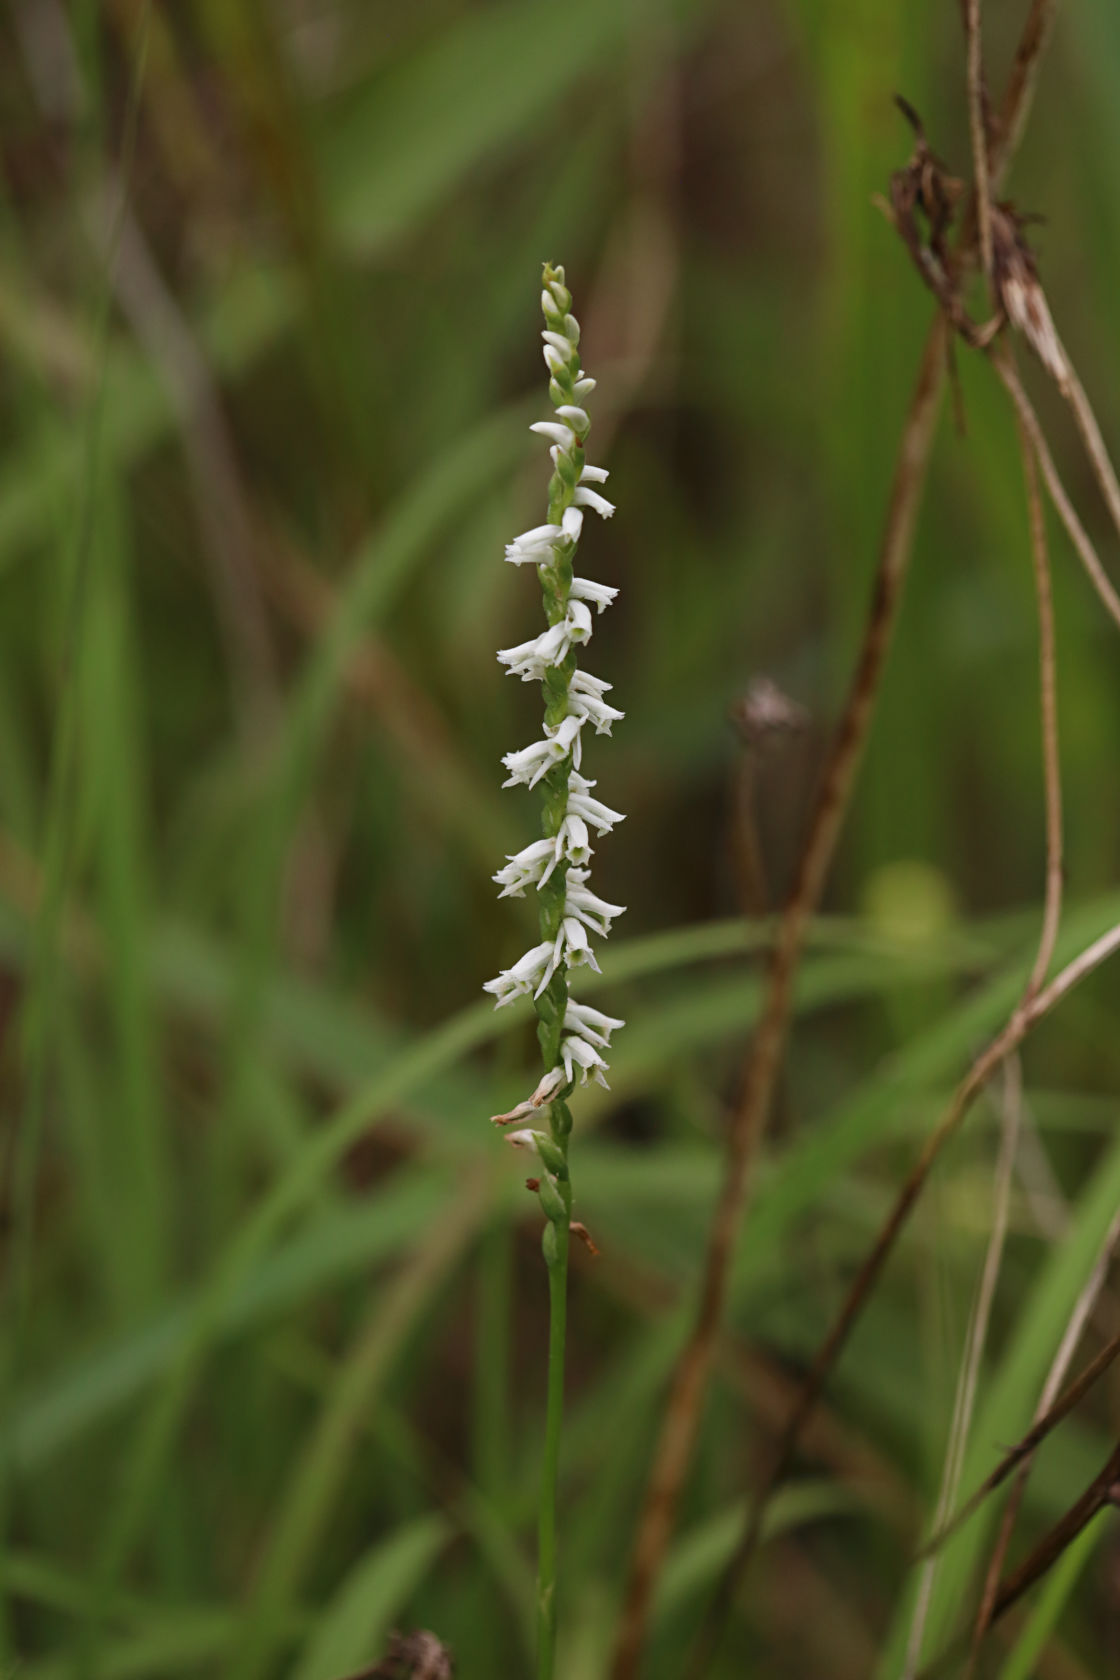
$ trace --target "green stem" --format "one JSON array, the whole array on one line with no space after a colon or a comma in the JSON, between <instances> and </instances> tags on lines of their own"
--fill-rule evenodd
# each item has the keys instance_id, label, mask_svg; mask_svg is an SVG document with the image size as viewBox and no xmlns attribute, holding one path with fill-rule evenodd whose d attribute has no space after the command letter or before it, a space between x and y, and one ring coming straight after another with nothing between
<instances>
[{"instance_id":1,"label":"green stem","mask_svg":"<svg viewBox=\"0 0 1120 1680\"><path fill-rule=\"evenodd\" d=\"M546 1225L543 1243L548 1270L550 1313L547 1412L539 1510L538 1559L538 1680L551 1680L554 1673L557 1629L556 1585L557 1573L557 1543L556 1522L557 1492L564 1395L569 1224L558 1221Z\"/></svg>"}]
</instances>

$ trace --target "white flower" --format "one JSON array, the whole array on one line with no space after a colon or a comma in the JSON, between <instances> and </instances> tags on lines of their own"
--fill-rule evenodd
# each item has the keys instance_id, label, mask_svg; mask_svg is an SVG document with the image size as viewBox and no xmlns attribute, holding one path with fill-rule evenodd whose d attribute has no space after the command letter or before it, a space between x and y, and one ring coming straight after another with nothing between
<instances>
[{"instance_id":1,"label":"white flower","mask_svg":"<svg viewBox=\"0 0 1120 1680\"><path fill-rule=\"evenodd\" d=\"M549 948L550 955L543 969L534 996L539 997L561 963L570 968L586 964L597 972L601 972L589 943L585 929L577 917L564 915L559 932Z\"/></svg>"},{"instance_id":2,"label":"white flower","mask_svg":"<svg viewBox=\"0 0 1120 1680\"><path fill-rule=\"evenodd\" d=\"M571 405L561 405L556 408L556 414L579 435L584 435L589 431L591 424L590 417L582 407Z\"/></svg>"},{"instance_id":3,"label":"white flower","mask_svg":"<svg viewBox=\"0 0 1120 1680\"><path fill-rule=\"evenodd\" d=\"M569 689L569 706L575 712L581 714L592 723L597 734L611 734L612 723L624 717L624 713L606 703L601 696L613 686L582 671L577 671L573 676Z\"/></svg>"},{"instance_id":4,"label":"white flower","mask_svg":"<svg viewBox=\"0 0 1120 1680\"><path fill-rule=\"evenodd\" d=\"M562 520L562 530L564 539L573 543L577 542L581 533L583 520L583 512L577 507L571 506L564 512Z\"/></svg>"},{"instance_id":5,"label":"white flower","mask_svg":"<svg viewBox=\"0 0 1120 1680\"><path fill-rule=\"evenodd\" d=\"M586 716L578 713L571 713L555 726L545 726L545 731L561 758L567 756L568 751L572 752L573 764L577 769L581 761L582 750L580 732Z\"/></svg>"},{"instance_id":6,"label":"white flower","mask_svg":"<svg viewBox=\"0 0 1120 1680\"><path fill-rule=\"evenodd\" d=\"M570 428L564 425L550 422L536 422L531 425L529 429L534 432L550 438L563 450L570 451L576 440L574 434Z\"/></svg>"},{"instance_id":7,"label":"white flower","mask_svg":"<svg viewBox=\"0 0 1120 1680\"><path fill-rule=\"evenodd\" d=\"M570 601L566 617L532 640L509 649L499 650L496 658L508 668L509 674L519 676L525 681L540 680L546 668L561 664L573 643L578 644L589 640L592 633L592 622L589 609L582 601Z\"/></svg>"},{"instance_id":8,"label":"white flower","mask_svg":"<svg viewBox=\"0 0 1120 1680\"><path fill-rule=\"evenodd\" d=\"M497 1007L501 1007L513 1001L519 996L532 992L553 954L553 942L546 941L530 949L511 969L501 972L498 977L485 983L483 989L495 994Z\"/></svg>"},{"instance_id":9,"label":"white flower","mask_svg":"<svg viewBox=\"0 0 1120 1680\"><path fill-rule=\"evenodd\" d=\"M573 1066L579 1070L580 1083L587 1084L589 1074L593 1074L595 1081L606 1089L610 1089L604 1076L608 1065L593 1046L580 1037L568 1037L561 1042L560 1052L564 1066L564 1071L569 1082L574 1080Z\"/></svg>"},{"instance_id":10,"label":"white flower","mask_svg":"<svg viewBox=\"0 0 1120 1680\"><path fill-rule=\"evenodd\" d=\"M555 843L552 838L543 838L532 843L517 854L507 855L507 864L491 878L504 889L498 896L523 896L525 888L530 885L539 885L556 866Z\"/></svg>"},{"instance_id":11,"label":"white flower","mask_svg":"<svg viewBox=\"0 0 1120 1680\"><path fill-rule=\"evenodd\" d=\"M575 644L586 643L592 636L592 621L590 611L582 601L570 599L566 619L562 622L568 625L570 641Z\"/></svg>"},{"instance_id":12,"label":"white flower","mask_svg":"<svg viewBox=\"0 0 1120 1680\"><path fill-rule=\"evenodd\" d=\"M509 562L518 565L529 563L548 564L555 558L554 545L563 535L561 526L554 524L544 524L519 535L505 548L505 559Z\"/></svg>"},{"instance_id":13,"label":"white flower","mask_svg":"<svg viewBox=\"0 0 1120 1680\"><path fill-rule=\"evenodd\" d=\"M617 587L609 586L591 580L580 578L573 578L570 593L572 597L593 602L597 607L599 612L612 603L619 592Z\"/></svg>"},{"instance_id":14,"label":"white flower","mask_svg":"<svg viewBox=\"0 0 1120 1680\"><path fill-rule=\"evenodd\" d=\"M561 925L561 931L557 938L556 945L563 944L562 954L565 965L570 968L586 964L596 972L600 971L583 926L577 917L565 915Z\"/></svg>"},{"instance_id":15,"label":"white flower","mask_svg":"<svg viewBox=\"0 0 1120 1680\"><path fill-rule=\"evenodd\" d=\"M625 1024L624 1020L610 1017L595 1009L568 999L563 1024L566 1031L580 1036L590 1043L606 1048L610 1047L610 1035L615 1030L621 1029Z\"/></svg>"},{"instance_id":16,"label":"white flower","mask_svg":"<svg viewBox=\"0 0 1120 1680\"><path fill-rule=\"evenodd\" d=\"M512 648L498 650L497 660L509 668L509 674L520 675L525 680L539 679L546 667L559 662L563 657L562 649L566 649L566 637L562 624L553 626L533 639Z\"/></svg>"},{"instance_id":17,"label":"white flower","mask_svg":"<svg viewBox=\"0 0 1120 1680\"><path fill-rule=\"evenodd\" d=\"M598 784L573 771L569 780L568 813L582 817L601 835L611 831L615 823L624 820L624 814L616 812L590 796L590 789Z\"/></svg>"},{"instance_id":18,"label":"white flower","mask_svg":"<svg viewBox=\"0 0 1120 1680\"><path fill-rule=\"evenodd\" d=\"M535 742L524 748L504 755L501 761L511 774L501 786L506 787L524 784L531 788L556 764L562 761L567 755L568 747L554 737L546 736L543 740Z\"/></svg>"},{"instance_id":19,"label":"white flower","mask_svg":"<svg viewBox=\"0 0 1120 1680\"><path fill-rule=\"evenodd\" d=\"M575 505L592 509L604 518L610 518L615 510L615 505L594 491L581 485L574 490L574 501Z\"/></svg>"},{"instance_id":20,"label":"white flower","mask_svg":"<svg viewBox=\"0 0 1120 1680\"><path fill-rule=\"evenodd\" d=\"M589 875L587 869L569 868L566 881L565 913L576 917L603 938L609 935L613 919L625 913L625 907L609 904L590 891L586 885Z\"/></svg>"},{"instance_id":21,"label":"white flower","mask_svg":"<svg viewBox=\"0 0 1120 1680\"><path fill-rule=\"evenodd\" d=\"M592 855L587 826L581 817L571 811L569 797L569 808L553 843L554 855L553 869L562 858L579 866L585 865ZM542 878L542 883L551 872L551 867Z\"/></svg>"},{"instance_id":22,"label":"white flower","mask_svg":"<svg viewBox=\"0 0 1120 1680\"><path fill-rule=\"evenodd\" d=\"M558 972L586 965L599 972L588 932L604 938L624 908L599 898L589 887L590 829L604 835L624 817L591 795L596 784L580 774L584 724L606 735L624 714L605 701L611 684L575 668L574 651L592 637L593 615L609 606L619 593L615 587L570 575L570 564L588 510L609 519L615 508L595 487L608 481L607 469L582 462L582 447L592 422L582 402L597 383L579 368L580 332L562 270L548 269L540 303L545 317L543 351L555 413L550 419L532 423L531 431L547 440L554 469L552 519L515 537L504 549L507 562L539 566L549 616L564 615L533 639L497 653L508 674L545 683L550 712L559 722L545 722L542 739L502 757L509 775L504 785L535 785L553 770L547 811L557 830L512 853L493 877L503 896L523 897L529 888L543 889L557 871L564 887L561 909L559 884L544 899L546 925L558 930L485 986L500 1007L529 992L538 1000ZM610 1034L625 1023L567 999L557 1060L529 1097L493 1120L502 1127L530 1119L565 1088L594 1079L605 1087ZM512 1146L532 1149L545 1160L563 1161L563 1149L543 1132L524 1127L507 1135Z\"/></svg>"},{"instance_id":23,"label":"white flower","mask_svg":"<svg viewBox=\"0 0 1120 1680\"><path fill-rule=\"evenodd\" d=\"M587 671L581 669L574 671L569 688L569 696L600 699L611 690L613 685Z\"/></svg>"}]
</instances>

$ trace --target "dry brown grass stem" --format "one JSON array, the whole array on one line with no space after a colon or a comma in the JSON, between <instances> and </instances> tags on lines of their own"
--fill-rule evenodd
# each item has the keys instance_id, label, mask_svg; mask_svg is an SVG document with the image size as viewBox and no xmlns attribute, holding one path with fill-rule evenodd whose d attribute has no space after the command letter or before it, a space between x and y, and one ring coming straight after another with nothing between
<instances>
[{"instance_id":1,"label":"dry brown grass stem","mask_svg":"<svg viewBox=\"0 0 1120 1680\"><path fill-rule=\"evenodd\" d=\"M1038 614L1040 706L1046 827L1046 870L1044 912L1037 954L1026 992L1030 997L1041 988L1052 961L1061 915L1063 892L1063 840L1062 795L1058 724L1056 659L1052 591L1044 512L1041 499L1035 457L1029 437L1017 415L1027 505Z\"/></svg>"},{"instance_id":2,"label":"dry brown grass stem","mask_svg":"<svg viewBox=\"0 0 1120 1680\"><path fill-rule=\"evenodd\" d=\"M990 280L992 273L992 241L991 186L985 113L985 90L982 47L980 0L965 0L964 15L967 46L967 88L978 244L983 272Z\"/></svg>"},{"instance_id":3,"label":"dry brown grass stem","mask_svg":"<svg viewBox=\"0 0 1120 1680\"><path fill-rule=\"evenodd\" d=\"M1066 376L1062 384L1062 390L1068 401L1095 477L1115 528L1120 534L1120 486L1087 394L1067 356L1066 361Z\"/></svg>"},{"instance_id":4,"label":"dry brown grass stem","mask_svg":"<svg viewBox=\"0 0 1120 1680\"><path fill-rule=\"evenodd\" d=\"M613 1680L632 1680L637 1673L654 1586L662 1565L699 1423L701 1404L726 1295L730 1263L747 1200L751 1168L763 1130L789 1028L794 980L809 920L814 913L833 852L868 729L895 620L943 384L949 330L940 314L931 329L900 443L868 626L844 714L823 777L797 875L778 929L763 1011L748 1054L740 1097L729 1128L726 1169L710 1231L696 1320L674 1373L642 1513L612 1668Z\"/></svg>"},{"instance_id":5,"label":"dry brown grass stem","mask_svg":"<svg viewBox=\"0 0 1120 1680\"><path fill-rule=\"evenodd\" d=\"M1104 607L1116 624L1120 627L1120 600L1060 480L1036 414L1024 390L1005 346L1000 346L991 357L992 364L1010 396L1019 419L1029 439L1050 498Z\"/></svg>"},{"instance_id":6,"label":"dry brown grass stem","mask_svg":"<svg viewBox=\"0 0 1120 1680\"><path fill-rule=\"evenodd\" d=\"M1001 1519L999 1531L985 1577L985 1581L972 1632L966 1680L971 1680L977 1663L981 1643L996 1614L1001 1573L1025 1492L1036 1446L1077 1403L1085 1392L1095 1383L1120 1350L1120 1338L1113 1339L1059 1400L1058 1395L1083 1333L1100 1297L1120 1232L1120 1212L1111 1223L1093 1269L1077 1301L1048 1374L1035 1412L1034 1427L1005 1460L993 1475L1000 1480L1018 1463L1018 1472ZM962 1522L989 1489L985 1485L956 1520ZM990 1477L992 1486L999 1484Z\"/></svg>"},{"instance_id":7,"label":"dry brown grass stem","mask_svg":"<svg viewBox=\"0 0 1120 1680\"><path fill-rule=\"evenodd\" d=\"M1032 0L1031 8L1022 33L1009 77L1000 113L998 129L989 151L989 173L994 191L998 189L1017 150L1032 106L1039 68L1049 42L1057 12L1058 0Z\"/></svg>"}]
</instances>

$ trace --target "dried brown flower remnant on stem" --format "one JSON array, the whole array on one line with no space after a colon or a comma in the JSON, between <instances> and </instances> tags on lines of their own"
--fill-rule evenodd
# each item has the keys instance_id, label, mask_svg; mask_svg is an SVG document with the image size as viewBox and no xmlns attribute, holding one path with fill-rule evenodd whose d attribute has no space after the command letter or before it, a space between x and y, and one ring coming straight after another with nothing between
<instances>
[{"instance_id":1,"label":"dried brown flower remnant on stem","mask_svg":"<svg viewBox=\"0 0 1120 1680\"><path fill-rule=\"evenodd\" d=\"M745 694L731 707L729 715L745 744L753 749L763 749L777 737L802 732L808 725L808 715L804 708L784 694L769 677L759 676L752 680Z\"/></svg>"}]
</instances>

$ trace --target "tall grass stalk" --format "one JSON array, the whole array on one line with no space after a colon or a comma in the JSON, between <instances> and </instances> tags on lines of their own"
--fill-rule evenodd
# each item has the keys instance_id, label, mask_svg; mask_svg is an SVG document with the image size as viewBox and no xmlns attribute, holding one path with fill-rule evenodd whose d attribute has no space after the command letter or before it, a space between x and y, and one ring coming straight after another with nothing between
<instances>
[{"instance_id":1,"label":"tall grass stalk","mask_svg":"<svg viewBox=\"0 0 1120 1680\"><path fill-rule=\"evenodd\" d=\"M593 783L580 774L584 725L607 735L621 714L604 700L609 685L577 668L577 651L592 635L592 607L601 613L618 591L573 575L573 561L586 509L608 518L615 509L592 486L608 476L584 458L590 419L583 404L596 384L580 369L579 330L563 269L546 264L543 277L544 355L556 418L530 428L549 440L553 465L546 523L522 534L506 547L506 561L538 567L547 629L533 640L498 653L509 674L542 684L545 704L542 739L502 760L510 773L505 785L542 786L542 837L511 857L495 877L505 895L521 896L532 885L539 897L541 941L508 970L486 984L500 1007L522 995L533 994L545 1074L530 1096L493 1122L503 1127L535 1118L547 1108L548 1131L522 1126L506 1135L510 1144L536 1153L541 1173L527 1182L538 1195L546 1221L542 1244L548 1274L550 1315L546 1425L539 1507L537 1608L539 1680L549 1680L554 1671L557 1627L557 1498L564 1398L568 1258L572 1229L589 1241L584 1226L573 1223L568 1148L573 1122L567 1101L576 1083L592 1077L605 1086L606 1063L601 1053L622 1022L572 1001L567 970L583 965L598 969L587 932L605 936L623 908L601 901L588 887L591 829L606 834L622 817L592 797Z\"/></svg>"}]
</instances>

